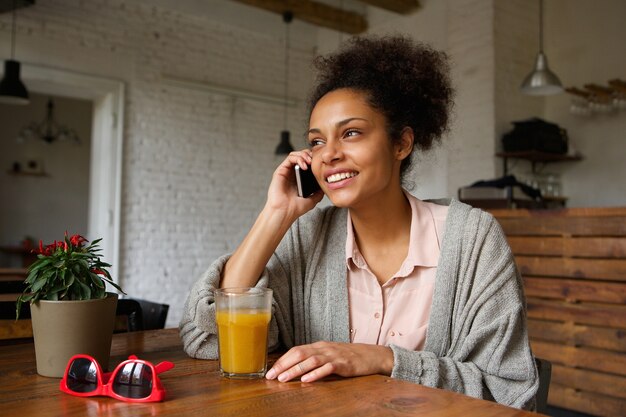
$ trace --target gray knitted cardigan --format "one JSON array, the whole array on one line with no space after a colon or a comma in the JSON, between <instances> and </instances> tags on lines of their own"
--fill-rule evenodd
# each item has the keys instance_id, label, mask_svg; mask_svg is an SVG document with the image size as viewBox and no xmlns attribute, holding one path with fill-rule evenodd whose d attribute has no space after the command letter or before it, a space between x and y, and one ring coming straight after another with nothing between
<instances>
[{"instance_id":1,"label":"gray knitted cardigan","mask_svg":"<svg viewBox=\"0 0 626 417\"><path fill-rule=\"evenodd\" d=\"M505 237L499 225L490 214L453 200L446 203L450 205L437 272L428 330L423 351L411 351L391 345L394 355L394 367L391 376L428 386L446 389L520 408L534 408L534 397L538 387L538 377L526 330L525 303L521 279ZM274 290L273 315L270 327L270 348L288 348L321 340L343 342L349 342L349 314L345 250L347 211L333 207L309 211L294 223L271 258L257 285ZM180 328L184 349L191 357L216 360L218 354L212 290L218 286L222 269L228 258L227 254L216 260L194 285L187 300Z\"/></svg>"}]
</instances>

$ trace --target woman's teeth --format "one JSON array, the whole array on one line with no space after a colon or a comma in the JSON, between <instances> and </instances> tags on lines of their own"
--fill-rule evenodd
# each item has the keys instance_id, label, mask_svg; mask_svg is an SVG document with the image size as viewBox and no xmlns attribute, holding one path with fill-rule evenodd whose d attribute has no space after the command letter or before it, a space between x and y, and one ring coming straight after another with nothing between
<instances>
[{"instance_id":1,"label":"woman's teeth","mask_svg":"<svg viewBox=\"0 0 626 417\"><path fill-rule=\"evenodd\" d=\"M331 175L332 176L327 177L326 181L329 183L332 183L340 181L348 178L352 178L358 174L355 172L346 173L348 172L342 172L344 173L339 173Z\"/></svg>"}]
</instances>

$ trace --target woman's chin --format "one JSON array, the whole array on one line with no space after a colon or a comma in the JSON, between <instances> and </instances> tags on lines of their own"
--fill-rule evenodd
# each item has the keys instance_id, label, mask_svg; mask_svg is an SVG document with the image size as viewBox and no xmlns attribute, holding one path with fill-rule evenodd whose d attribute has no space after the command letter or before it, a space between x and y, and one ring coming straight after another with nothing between
<instances>
[{"instance_id":1,"label":"woman's chin","mask_svg":"<svg viewBox=\"0 0 626 417\"><path fill-rule=\"evenodd\" d=\"M332 192L326 194L327 198L329 199L333 206L340 208L349 208L353 205L354 201L353 196L340 195L343 193Z\"/></svg>"}]
</instances>

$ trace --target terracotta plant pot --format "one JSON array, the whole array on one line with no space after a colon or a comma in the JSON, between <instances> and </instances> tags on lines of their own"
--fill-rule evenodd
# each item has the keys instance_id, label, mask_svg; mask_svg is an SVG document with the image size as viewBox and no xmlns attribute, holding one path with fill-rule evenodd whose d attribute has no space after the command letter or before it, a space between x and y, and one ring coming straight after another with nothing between
<instances>
[{"instance_id":1,"label":"terracotta plant pot","mask_svg":"<svg viewBox=\"0 0 626 417\"><path fill-rule=\"evenodd\" d=\"M108 367L111 344L115 320L117 301L117 294L107 292L107 297L103 299L71 301L53 301L41 300L31 306L31 313L36 357L37 373L43 376L52 377L62 377L69 360L73 355L80 353L90 355L96 359L106 371Z\"/></svg>"}]
</instances>

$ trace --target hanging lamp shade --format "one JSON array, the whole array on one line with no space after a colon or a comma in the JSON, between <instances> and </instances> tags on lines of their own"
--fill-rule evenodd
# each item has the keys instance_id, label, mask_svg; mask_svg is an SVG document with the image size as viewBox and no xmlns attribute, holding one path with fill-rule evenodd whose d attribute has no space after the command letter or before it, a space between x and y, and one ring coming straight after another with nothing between
<instances>
[{"instance_id":1,"label":"hanging lamp shade","mask_svg":"<svg viewBox=\"0 0 626 417\"><path fill-rule=\"evenodd\" d=\"M537 55L534 69L524 80L521 86L522 92L529 95L548 95L557 94L563 91L562 83L556 74L549 69L547 58L541 50Z\"/></svg>"},{"instance_id":2,"label":"hanging lamp shade","mask_svg":"<svg viewBox=\"0 0 626 417\"><path fill-rule=\"evenodd\" d=\"M524 94L533 95L548 95L557 94L564 91L560 80L556 74L549 69L547 58L543 51L543 0L540 0L539 10L540 8L540 34L539 51L537 55L534 68L525 78L522 83L520 89Z\"/></svg>"},{"instance_id":3,"label":"hanging lamp shade","mask_svg":"<svg viewBox=\"0 0 626 417\"><path fill-rule=\"evenodd\" d=\"M20 62L13 60L6 60L4 67L4 75L0 83L0 103L25 105L29 103L29 96L25 86L20 79Z\"/></svg>"},{"instance_id":4,"label":"hanging lamp shade","mask_svg":"<svg viewBox=\"0 0 626 417\"><path fill-rule=\"evenodd\" d=\"M29 96L25 86L20 79L20 68L21 64L18 61L14 60L16 35L16 19L17 1L14 0L12 10L12 24L11 47L11 58L5 61L3 78L0 82L0 103L11 104L25 105L29 103Z\"/></svg>"},{"instance_id":5,"label":"hanging lamp shade","mask_svg":"<svg viewBox=\"0 0 626 417\"><path fill-rule=\"evenodd\" d=\"M294 149L290 142L290 132L284 129L281 133L281 137L280 142L277 147L276 146L275 153L276 155L289 154L289 153L294 151Z\"/></svg>"}]
</instances>

